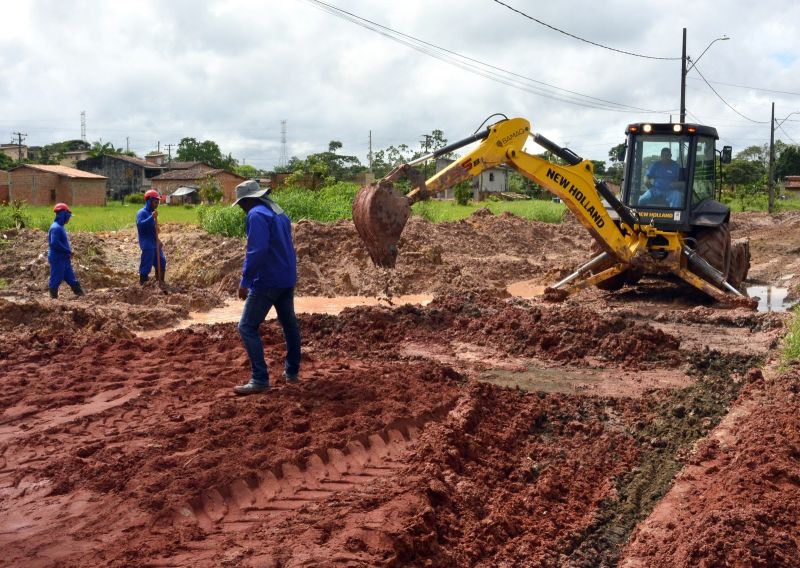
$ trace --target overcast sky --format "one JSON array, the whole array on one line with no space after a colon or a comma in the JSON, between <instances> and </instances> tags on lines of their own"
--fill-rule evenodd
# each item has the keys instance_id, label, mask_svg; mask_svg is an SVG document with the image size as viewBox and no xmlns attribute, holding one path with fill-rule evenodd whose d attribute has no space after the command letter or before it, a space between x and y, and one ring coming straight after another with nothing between
<instances>
[{"instance_id":1,"label":"overcast sky","mask_svg":"<svg viewBox=\"0 0 800 568\"><path fill-rule=\"evenodd\" d=\"M281 160L281 121L286 120L286 152L290 158L326 150L331 139L343 142L341 153L355 155L366 165L370 131L374 151L398 144L418 146L423 135L440 128L451 143L472 134L491 113L528 117L534 130L590 159L607 159L609 148L623 141L625 126L630 122L679 120L682 28L687 28L687 53L696 60L714 39L727 35L731 40L715 42L688 75L686 93L687 120L717 127L723 143L732 145L735 153L748 146L769 142L771 102L779 120L800 109L800 4L797 0L656 2L637 0L578 1L488 0L405 0L401 1L327 0L329 5L362 19L359 25L311 0L190 0L115 2L84 0L2 1L0 45L0 142L10 142L14 131L25 133L28 146L81 137L81 110L86 112L86 139L127 145L140 156L186 137L213 141L239 161L269 170ZM800 142L800 113L790 117L775 134L787 143ZM599 47L551 29L533 19L612 50ZM383 34L365 28L378 24Z\"/></svg>"}]
</instances>

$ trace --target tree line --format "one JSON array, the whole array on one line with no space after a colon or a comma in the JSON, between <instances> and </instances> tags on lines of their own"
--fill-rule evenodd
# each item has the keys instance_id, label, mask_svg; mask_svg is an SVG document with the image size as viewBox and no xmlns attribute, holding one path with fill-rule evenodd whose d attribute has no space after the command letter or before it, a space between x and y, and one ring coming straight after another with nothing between
<instances>
[{"instance_id":1,"label":"tree line","mask_svg":"<svg viewBox=\"0 0 800 568\"><path fill-rule=\"evenodd\" d=\"M449 143L442 130L434 129L416 146L401 144L378 150L371 155L368 164L364 164L355 156L342 152L343 144L336 140L330 140L327 151L310 154L304 158L292 157L285 166L275 168L274 172L289 174L288 184L317 190L340 181L354 180L358 174L371 171L377 179L383 177L394 167L445 147ZM731 163L723 166L723 181L735 194L760 192L768 186L769 149L767 144L750 146L737 153ZM192 137L183 137L177 147L174 161L200 161L215 167L236 173L246 178L264 177L272 173L238 162L230 153L224 154L217 143L211 140L200 141ZM110 142L96 141L90 144L82 140L69 140L31 149L31 158L21 161L30 163L57 164L70 151L87 151L90 157L119 154L136 157L135 153L123 150ZM790 175L800 175L800 146L787 144L779 140L775 144L775 177L779 180ZM623 143L610 148L607 160L592 160L596 176L620 184L623 173L623 163L619 158L624 147ZM509 191L544 198L549 197L549 192L512 170L509 174ZM9 169L20 163L0 153L0 169ZM559 161L555 157L544 151L539 156L552 161ZM458 156L452 153L442 157L454 159ZM429 163L425 174L432 175Z\"/></svg>"}]
</instances>

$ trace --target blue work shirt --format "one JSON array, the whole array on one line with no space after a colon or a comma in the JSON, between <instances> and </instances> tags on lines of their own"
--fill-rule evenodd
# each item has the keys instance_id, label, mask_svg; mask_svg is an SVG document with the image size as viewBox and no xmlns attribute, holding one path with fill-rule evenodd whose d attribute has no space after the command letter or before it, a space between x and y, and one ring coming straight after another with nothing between
<instances>
[{"instance_id":1,"label":"blue work shirt","mask_svg":"<svg viewBox=\"0 0 800 568\"><path fill-rule=\"evenodd\" d=\"M674 182L679 180L680 168L677 162L671 161L665 164L661 161L657 161L650 166L646 174L647 177L653 180L653 188L655 192L663 194L673 189L671 185Z\"/></svg>"},{"instance_id":2,"label":"blue work shirt","mask_svg":"<svg viewBox=\"0 0 800 568\"><path fill-rule=\"evenodd\" d=\"M71 255L71 246L64 226L71 215L68 211L60 211L56 214L54 222L51 225L48 232L48 243L49 247L48 254L48 260L52 262L55 261L69 259Z\"/></svg>"},{"instance_id":3,"label":"blue work shirt","mask_svg":"<svg viewBox=\"0 0 800 568\"><path fill-rule=\"evenodd\" d=\"M151 200L147 200L145 206L137 212L136 221L139 245L142 250L149 250L156 249L157 238L156 233L156 220L153 216L153 210Z\"/></svg>"},{"instance_id":4,"label":"blue work shirt","mask_svg":"<svg viewBox=\"0 0 800 568\"><path fill-rule=\"evenodd\" d=\"M296 256L292 240L291 221L285 213L277 213L263 202L258 204L248 211L246 221L247 245L240 287L258 290L269 288L293 288L297 281Z\"/></svg>"}]
</instances>

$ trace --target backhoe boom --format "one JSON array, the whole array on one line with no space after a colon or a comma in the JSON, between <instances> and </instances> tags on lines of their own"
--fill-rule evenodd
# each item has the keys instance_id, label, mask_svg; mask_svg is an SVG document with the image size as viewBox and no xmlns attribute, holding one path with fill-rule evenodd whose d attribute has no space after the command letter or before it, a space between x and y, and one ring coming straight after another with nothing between
<instances>
[{"instance_id":1,"label":"backhoe boom","mask_svg":"<svg viewBox=\"0 0 800 568\"><path fill-rule=\"evenodd\" d=\"M380 266L394 267L398 252L397 245L404 226L411 212L410 206L417 201L426 199L480 174L484 171L505 164L560 198L593 237L604 252L582 266L578 271L555 285L570 292L614 278L621 278L627 270L633 273L672 273L717 299L724 301L728 295L723 290L739 295L738 291L727 283L725 275L705 261L697 252L688 246L680 232L659 230L652 224L640 224L637 213L620 202L607 186L594 178L593 163L537 134L532 134L529 121L521 118L503 120L474 135L407 164L399 166L381 180L362 189L357 196L353 208L354 223L374 262ZM478 140L481 144L427 180L413 166L422 161L448 153ZM566 163L558 164L528 153L523 149L529 137ZM414 188L405 197L395 189L392 182L407 176ZM607 205L617 214L617 219L612 218Z\"/></svg>"}]
</instances>

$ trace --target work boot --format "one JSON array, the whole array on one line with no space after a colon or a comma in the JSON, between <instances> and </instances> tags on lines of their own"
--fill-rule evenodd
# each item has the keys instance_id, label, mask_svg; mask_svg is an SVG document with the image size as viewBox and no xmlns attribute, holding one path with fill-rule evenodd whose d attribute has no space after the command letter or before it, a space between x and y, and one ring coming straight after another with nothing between
<instances>
[{"instance_id":1,"label":"work boot","mask_svg":"<svg viewBox=\"0 0 800 568\"><path fill-rule=\"evenodd\" d=\"M144 286L148 281L149 280L149 276L147 275L141 275L140 273L140 279L139 277L140 283L140 285Z\"/></svg>"},{"instance_id":2,"label":"work boot","mask_svg":"<svg viewBox=\"0 0 800 568\"><path fill-rule=\"evenodd\" d=\"M299 381L298 375L290 375L285 372L284 371L283 376L287 384L297 384Z\"/></svg>"},{"instance_id":3,"label":"work boot","mask_svg":"<svg viewBox=\"0 0 800 568\"><path fill-rule=\"evenodd\" d=\"M270 389L270 385L267 383L263 384L259 384L255 383L251 379L251 381L243 385L235 386L233 390L235 394L242 396L261 393L266 392Z\"/></svg>"},{"instance_id":4,"label":"work boot","mask_svg":"<svg viewBox=\"0 0 800 568\"><path fill-rule=\"evenodd\" d=\"M49 290L50 298L55 299L59 298L58 297L58 288L49 288Z\"/></svg>"},{"instance_id":5,"label":"work boot","mask_svg":"<svg viewBox=\"0 0 800 568\"><path fill-rule=\"evenodd\" d=\"M75 296L83 296L84 292L81 287L80 283L77 283L73 286L71 286L72 291L74 292Z\"/></svg>"}]
</instances>

